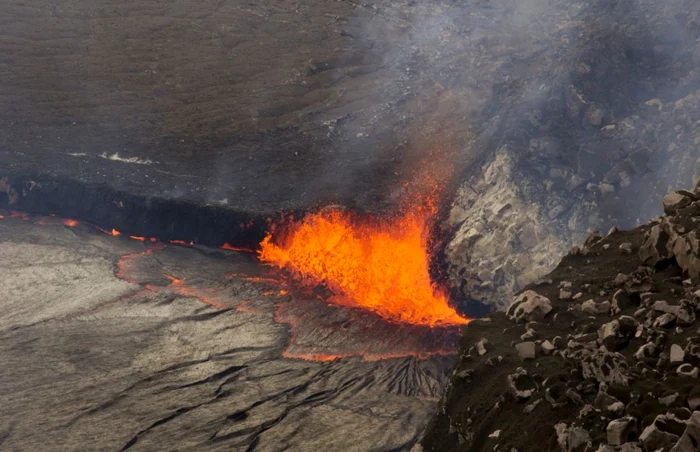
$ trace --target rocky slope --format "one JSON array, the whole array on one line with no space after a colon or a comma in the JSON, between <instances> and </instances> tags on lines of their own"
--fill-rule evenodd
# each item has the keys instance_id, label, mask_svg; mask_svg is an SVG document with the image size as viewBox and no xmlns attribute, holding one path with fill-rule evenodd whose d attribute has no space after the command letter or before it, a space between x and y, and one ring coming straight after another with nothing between
<instances>
[{"instance_id":1,"label":"rocky slope","mask_svg":"<svg viewBox=\"0 0 700 452\"><path fill-rule=\"evenodd\" d=\"M476 135L475 145L489 148L480 166L471 166L453 204L449 224L456 231L447 251L452 281L468 296L503 310L511 294L553 269L559 256L593 229L606 230L614 224L629 229L658 214L661 197L670 190L688 186L699 176L697 145L700 141L698 92L698 3L679 1L663 3L635 0L619 2L534 2L543 8L536 22L525 29L539 38L532 43L509 41L500 57L508 62L495 72L490 115ZM524 53L541 43L547 43L534 53Z\"/></svg>"},{"instance_id":2,"label":"rocky slope","mask_svg":"<svg viewBox=\"0 0 700 452\"><path fill-rule=\"evenodd\" d=\"M446 394L421 444L426 450L577 451L696 451L700 442L700 324L695 320L700 311L700 184L694 192L682 191L667 194L662 201L666 215L630 231L611 230L605 237L593 232L581 247L573 247L553 272L514 297L506 312L495 313L466 326L461 353Z\"/></svg>"}]
</instances>

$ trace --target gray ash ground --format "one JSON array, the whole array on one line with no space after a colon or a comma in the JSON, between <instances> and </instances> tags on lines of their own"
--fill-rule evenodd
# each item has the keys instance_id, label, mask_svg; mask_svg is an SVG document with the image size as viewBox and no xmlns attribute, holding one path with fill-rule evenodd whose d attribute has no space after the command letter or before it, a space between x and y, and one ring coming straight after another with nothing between
<instances>
[{"instance_id":1,"label":"gray ash ground","mask_svg":"<svg viewBox=\"0 0 700 452\"><path fill-rule=\"evenodd\" d=\"M693 192L680 191L663 198L667 215L631 231L613 231L605 237L593 233L582 247L575 247L548 276L516 296L508 311L491 315L467 325L462 342L461 353L445 397L422 442L426 450L577 451L698 451L700 440L700 395L699 389L700 337L696 316L700 309L700 248L697 241L700 230L700 188Z\"/></svg>"},{"instance_id":2,"label":"gray ash ground","mask_svg":"<svg viewBox=\"0 0 700 452\"><path fill-rule=\"evenodd\" d=\"M439 330L390 324L370 314L339 308L281 285L283 280L271 277L252 255L203 247L183 247L109 236L82 222L71 228L55 217L5 218L0 221L0 303L3 311L0 332L0 449L12 450L408 450L416 442L434 410L453 360L448 354L456 349L460 330Z\"/></svg>"}]
</instances>

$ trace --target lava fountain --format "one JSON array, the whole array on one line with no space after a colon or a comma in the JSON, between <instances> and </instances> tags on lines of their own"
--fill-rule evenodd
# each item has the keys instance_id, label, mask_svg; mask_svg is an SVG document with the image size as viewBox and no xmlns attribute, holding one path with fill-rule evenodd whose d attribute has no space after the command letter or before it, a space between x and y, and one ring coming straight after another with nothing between
<instances>
[{"instance_id":1,"label":"lava fountain","mask_svg":"<svg viewBox=\"0 0 700 452\"><path fill-rule=\"evenodd\" d=\"M435 327L465 324L470 320L461 316L449 305L447 294L432 283L429 275L428 228L434 209L429 207L409 209L386 222L375 218L360 218L344 210L329 209L307 216L302 220L268 234L262 242L259 257L261 261L284 268L301 277L303 283L312 285L326 284L335 295L330 302L367 309L390 321Z\"/></svg>"}]
</instances>

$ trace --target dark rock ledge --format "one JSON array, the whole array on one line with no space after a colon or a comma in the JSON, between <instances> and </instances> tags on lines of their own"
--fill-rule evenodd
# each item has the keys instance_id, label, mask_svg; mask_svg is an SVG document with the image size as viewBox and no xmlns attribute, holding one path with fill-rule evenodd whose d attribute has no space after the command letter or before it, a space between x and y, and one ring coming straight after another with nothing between
<instances>
[{"instance_id":1,"label":"dark rock ledge","mask_svg":"<svg viewBox=\"0 0 700 452\"><path fill-rule=\"evenodd\" d=\"M447 391L418 449L432 450L560 451L674 451L697 451L700 443L700 324L696 321L700 308L700 185L693 190L670 193L664 199L665 216L630 231L611 230L607 235L592 233L581 247L573 247L552 273L515 296L506 312L499 312L473 322L465 329L460 355Z\"/></svg>"}]
</instances>

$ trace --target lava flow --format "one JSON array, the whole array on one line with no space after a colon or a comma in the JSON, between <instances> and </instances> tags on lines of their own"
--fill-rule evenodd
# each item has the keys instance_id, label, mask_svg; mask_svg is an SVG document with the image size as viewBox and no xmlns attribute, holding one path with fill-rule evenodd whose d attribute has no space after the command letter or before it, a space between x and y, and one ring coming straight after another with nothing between
<instances>
[{"instance_id":1,"label":"lava flow","mask_svg":"<svg viewBox=\"0 0 700 452\"><path fill-rule=\"evenodd\" d=\"M418 325L439 326L466 324L469 320L461 316L449 305L446 294L434 286L430 281L427 236L427 226L432 209L415 209L385 223L354 217L345 211L327 210L308 216L302 221L285 228L278 238L268 234L261 244L260 260L292 271L303 278L304 283L313 284L326 283L336 296L329 301L367 309L388 320Z\"/></svg>"}]
</instances>

